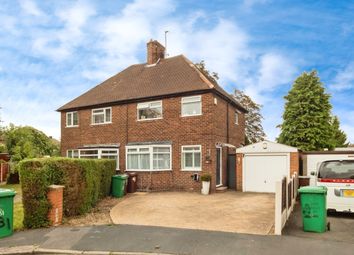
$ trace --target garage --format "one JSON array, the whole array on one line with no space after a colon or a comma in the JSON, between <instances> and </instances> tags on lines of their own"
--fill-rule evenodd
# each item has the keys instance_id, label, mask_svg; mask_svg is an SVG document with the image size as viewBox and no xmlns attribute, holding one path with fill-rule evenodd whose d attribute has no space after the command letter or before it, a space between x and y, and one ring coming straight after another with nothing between
<instances>
[{"instance_id":1,"label":"garage","mask_svg":"<svg viewBox=\"0 0 354 255\"><path fill-rule=\"evenodd\" d=\"M299 156L298 149L293 147L269 141L263 141L261 142L245 146L236 150L237 162L236 172L237 176L237 189L244 192L256 192L275 193L275 182L282 179L285 176L289 178L292 174L299 172Z\"/></svg>"}]
</instances>

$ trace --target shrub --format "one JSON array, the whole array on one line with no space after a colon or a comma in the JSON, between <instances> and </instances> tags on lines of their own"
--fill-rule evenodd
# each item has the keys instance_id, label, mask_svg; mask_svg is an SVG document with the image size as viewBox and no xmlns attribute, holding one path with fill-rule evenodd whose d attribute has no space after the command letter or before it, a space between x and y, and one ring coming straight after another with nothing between
<instances>
[{"instance_id":1,"label":"shrub","mask_svg":"<svg viewBox=\"0 0 354 255\"><path fill-rule=\"evenodd\" d=\"M201 177L201 181L210 182L211 180L211 175L209 174L203 174Z\"/></svg>"},{"instance_id":2,"label":"shrub","mask_svg":"<svg viewBox=\"0 0 354 255\"><path fill-rule=\"evenodd\" d=\"M61 185L65 185L63 206L65 216L71 216L83 214L87 212L96 204L98 200L110 194L111 184L111 178L115 171L115 160L104 160L57 158L43 158L41 159L30 159L21 161L18 166L23 195L24 213L24 226L28 228L36 228L46 226L49 224L47 217L50 206L47 197L48 186L52 184Z\"/></svg>"}]
</instances>

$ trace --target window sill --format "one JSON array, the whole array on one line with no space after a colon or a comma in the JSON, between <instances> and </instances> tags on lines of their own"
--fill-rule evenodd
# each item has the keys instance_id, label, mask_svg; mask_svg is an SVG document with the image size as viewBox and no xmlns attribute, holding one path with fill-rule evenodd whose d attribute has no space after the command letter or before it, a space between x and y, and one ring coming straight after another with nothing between
<instances>
[{"instance_id":1,"label":"window sill","mask_svg":"<svg viewBox=\"0 0 354 255\"><path fill-rule=\"evenodd\" d=\"M186 115L181 115L181 117L189 117L202 116L203 114L202 113L200 114Z\"/></svg>"},{"instance_id":2,"label":"window sill","mask_svg":"<svg viewBox=\"0 0 354 255\"><path fill-rule=\"evenodd\" d=\"M160 169L156 170L155 168L154 170L144 169L145 170L140 169L136 170L132 169L127 169L124 171L129 172L159 172L172 171L172 169Z\"/></svg>"},{"instance_id":3,"label":"window sill","mask_svg":"<svg viewBox=\"0 0 354 255\"><path fill-rule=\"evenodd\" d=\"M79 126L80 125L76 125L72 126L65 126L65 128L78 128Z\"/></svg>"},{"instance_id":4,"label":"window sill","mask_svg":"<svg viewBox=\"0 0 354 255\"><path fill-rule=\"evenodd\" d=\"M182 172L200 172L203 170L201 169L181 169Z\"/></svg>"},{"instance_id":5,"label":"window sill","mask_svg":"<svg viewBox=\"0 0 354 255\"><path fill-rule=\"evenodd\" d=\"M160 118L146 119L137 119L138 122L142 122L149 121L159 120L164 119L162 117Z\"/></svg>"},{"instance_id":6,"label":"window sill","mask_svg":"<svg viewBox=\"0 0 354 255\"><path fill-rule=\"evenodd\" d=\"M106 122L104 123L91 123L91 126L95 126L106 125L112 124L112 122Z\"/></svg>"}]
</instances>

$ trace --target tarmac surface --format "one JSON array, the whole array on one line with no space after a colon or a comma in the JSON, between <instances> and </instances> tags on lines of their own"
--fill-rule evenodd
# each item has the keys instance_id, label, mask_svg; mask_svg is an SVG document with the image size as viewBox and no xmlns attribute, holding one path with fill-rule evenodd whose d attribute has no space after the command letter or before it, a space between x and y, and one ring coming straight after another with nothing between
<instances>
[{"instance_id":1,"label":"tarmac surface","mask_svg":"<svg viewBox=\"0 0 354 255\"><path fill-rule=\"evenodd\" d=\"M226 254L244 254L251 255L255 254L270 255L284 254L288 255L315 254L319 254L323 255L330 254L353 254L354 248L354 243L314 239L291 236L270 236L254 235L212 231L182 229L158 227L129 225L105 225L103 226L81 227L62 227L43 229L25 231L16 233L12 236L0 240L0 252L6 253L6 247L11 247L28 246L34 245L38 248L42 249L40 254L49 254L58 253L53 249L68 250L71 252L62 251L62 254L109 254L109 252L119 252L115 254L140 254L144 253L161 254L201 254L205 255ZM54 251L45 253L45 249ZM85 251L91 251L87 253L82 253Z\"/></svg>"}]
</instances>

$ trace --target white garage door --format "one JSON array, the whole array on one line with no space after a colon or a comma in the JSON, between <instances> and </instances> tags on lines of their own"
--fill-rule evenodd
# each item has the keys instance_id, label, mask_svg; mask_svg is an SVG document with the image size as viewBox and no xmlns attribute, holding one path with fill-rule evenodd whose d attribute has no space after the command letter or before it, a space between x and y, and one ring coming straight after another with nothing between
<instances>
[{"instance_id":1,"label":"white garage door","mask_svg":"<svg viewBox=\"0 0 354 255\"><path fill-rule=\"evenodd\" d=\"M244 168L243 172L244 176L244 191L255 192L275 192L275 182L282 179L284 175L287 175L289 168L286 155L244 155Z\"/></svg>"}]
</instances>

